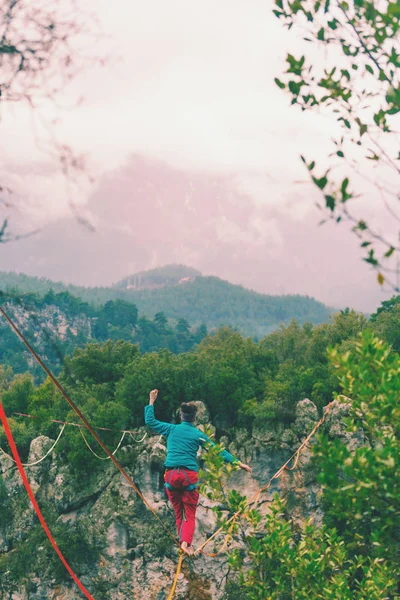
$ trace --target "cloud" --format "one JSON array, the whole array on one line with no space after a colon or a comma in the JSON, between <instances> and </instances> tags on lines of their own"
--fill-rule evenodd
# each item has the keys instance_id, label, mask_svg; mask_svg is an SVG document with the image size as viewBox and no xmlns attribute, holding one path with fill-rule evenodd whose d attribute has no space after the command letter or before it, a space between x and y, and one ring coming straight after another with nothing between
<instances>
[{"instance_id":1,"label":"cloud","mask_svg":"<svg viewBox=\"0 0 400 600\"><path fill-rule=\"evenodd\" d=\"M318 214L312 212L301 221L288 210L281 212L279 206L257 204L236 189L235 182L225 176L194 173L171 168L163 163L134 156L125 166L99 181L97 190L88 207L96 213L96 232L92 233L70 218L65 218L43 228L40 234L16 244L0 246L0 269L10 269L84 285L110 284L127 275L148 268L174 262L183 263L198 268L205 274L216 275L259 291L272 294L310 294L330 305L342 307L348 305L364 310L373 310L378 302L386 297L374 283L375 277L361 260L353 235L343 227L330 224L318 228ZM189 194L191 198L189 206L183 201Z\"/></svg>"},{"instance_id":2,"label":"cloud","mask_svg":"<svg viewBox=\"0 0 400 600\"><path fill-rule=\"evenodd\" d=\"M84 6L94 11L103 24L104 32L109 36L98 48L110 55L110 64L103 68L96 68L77 79L69 89L70 98L84 95L87 104L73 111L60 113L61 122L57 128L60 138L87 152L93 165L99 172L119 166L134 151L167 161L175 166L216 171L280 169L297 161L296 132L305 131L321 144L327 127L325 120L298 114L289 108L287 97L274 85L273 78L282 70L286 48L300 43L288 35L274 15L269 4L260 0L253 1L251 11L246 0L212 2L208 0L197 5L177 0L170 0L167 5L160 0L151 0L145 3L135 0L116 5L100 0L85 1ZM19 155L27 148L25 159L31 148L25 139L29 126L27 116L14 133L24 131L24 144L18 143ZM13 129L22 116L17 109Z\"/></svg>"},{"instance_id":3,"label":"cloud","mask_svg":"<svg viewBox=\"0 0 400 600\"><path fill-rule=\"evenodd\" d=\"M187 262L204 270L270 293L310 293L328 302L369 307L376 299L375 289L368 293L373 278L361 262L357 243L346 227L318 229L320 216L314 207L320 196L309 182L299 155L315 158L323 171L338 125L326 116L304 113L289 105L289 99L272 81L284 68L285 52L301 53L303 46L300 33L286 31L272 13L272 3L257 0L220 0L195 3L184 0L155 0L112 3L107 0L82 0L82 7L97 13L107 37L97 48L109 55L110 64L84 73L66 90L66 101L84 95L86 103L72 111L57 111L58 123L53 126L54 134L80 152L84 152L96 183L90 188L83 182L71 189L61 174L56 161L38 149L29 114L21 106L5 112L0 123L1 158L6 160L2 174L14 189L20 211L14 222L38 224L55 221L42 235L11 252L4 249L1 265L82 283L107 283L128 273L167 262ZM380 214L370 185L361 176L354 184L366 194L353 205L357 214L367 214L382 232L394 227ZM72 206L86 204L97 233L93 236L70 220ZM57 112L45 106L42 113L50 123ZM321 64L325 56L315 49L314 61ZM39 127L39 138L45 137L45 130ZM345 168L338 175L348 176Z\"/></svg>"}]
</instances>

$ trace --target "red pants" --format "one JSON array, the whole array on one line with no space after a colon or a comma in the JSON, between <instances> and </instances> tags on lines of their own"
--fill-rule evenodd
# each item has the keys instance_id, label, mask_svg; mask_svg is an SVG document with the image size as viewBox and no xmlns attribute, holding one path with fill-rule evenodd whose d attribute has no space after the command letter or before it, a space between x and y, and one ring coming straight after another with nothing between
<instances>
[{"instance_id":1,"label":"red pants","mask_svg":"<svg viewBox=\"0 0 400 600\"><path fill-rule=\"evenodd\" d=\"M165 488L168 497L174 509L178 534L180 541L191 545L193 539L195 527L195 518L199 497L199 493L197 489L190 491L185 491L184 488L191 484L198 483L198 473L187 469L177 468L166 471L164 478L175 490Z\"/></svg>"}]
</instances>

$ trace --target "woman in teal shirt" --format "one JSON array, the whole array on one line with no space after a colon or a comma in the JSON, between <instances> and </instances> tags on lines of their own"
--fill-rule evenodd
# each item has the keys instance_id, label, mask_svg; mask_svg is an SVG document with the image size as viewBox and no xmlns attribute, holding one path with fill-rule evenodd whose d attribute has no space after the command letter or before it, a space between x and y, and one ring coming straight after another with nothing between
<instances>
[{"instance_id":1,"label":"woman in teal shirt","mask_svg":"<svg viewBox=\"0 0 400 600\"><path fill-rule=\"evenodd\" d=\"M215 445L206 435L194 426L197 409L195 403L182 403L181 408L181 424L174 424L158 421L154 415L154 405L159 391L154 389L150 394L150 402L145 408L145 422L151 429L167 438L167 455L165 463L166 471L164 478L167 495L174 509L178 534L182 550L189 555L193 554L192 543L195 527L195 516L199 498L197 487L198 483L198 466L196 458L199 447L208 444ZM221 450L221 455L225 462L234 464L251 473L252 469L247 465L242 463L225 450Z\"/></svg>"}]
</instances>

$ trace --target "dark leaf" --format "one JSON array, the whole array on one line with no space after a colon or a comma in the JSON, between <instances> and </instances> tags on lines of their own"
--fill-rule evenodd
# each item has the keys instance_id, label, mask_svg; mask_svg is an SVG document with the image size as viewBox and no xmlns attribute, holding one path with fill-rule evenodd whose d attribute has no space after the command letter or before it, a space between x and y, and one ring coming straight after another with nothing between
<instances>
[{"instance_id":1,"label":"dark leaf","mask_svg":"<svg viewBox=\"0 0 400 600\"><path fill-rule=\"evenodd\" d=\"M319 189L323 190L326 186L328 182L326 175L324 175L324 176L318 179L319 178L313 177L314 184L315 183Z\"/></svg>"},{"instance_id":2,"label":"dark leaf","mask_svg":"<svg viewBox=\"0 0 400 600\"><path fill-rule=\"evenodd\" d=\"M360 230L361 231L365 231L367 229L367 225L365 221L360 220L356 227L356 229Z\"/></svg>"},{"instance_id":3,"label":"dark leaf","mask_svg":"<svg viewBox=\"0 0 400 600\"><path fill-rule=\"evenodd\" d=\"M335 207L336 201L334 197L330 195L325 195L325 197L326 207L330 209L332 211L334 211Z\"/></svg>"},{"instance_id":4,"label":"dark leaf","mask_svg":"<svg viewBox=\"0 0 400 600\"><path fill-rule=\"evenodd\" d=\"M277 86L281 89L285 89L285 87L286 87L284 83L277 78L274 79L274 80Z\"/></svg>"},{"instance_id":5,"label":"dark leaf","mask_svg":"<svg viewBox=\"0 0 400 600\"><path fill-rule=\"evenodd\" d=\"M394 247L391 247L385 254L384 256L387 258L389 258L394 253L395 249Z\"/></svg>"}]
</instances>

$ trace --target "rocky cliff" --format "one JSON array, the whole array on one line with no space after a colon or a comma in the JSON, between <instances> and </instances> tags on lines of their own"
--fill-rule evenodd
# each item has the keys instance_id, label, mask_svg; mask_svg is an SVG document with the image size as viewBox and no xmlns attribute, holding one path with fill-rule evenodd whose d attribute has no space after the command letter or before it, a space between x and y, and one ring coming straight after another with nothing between
<instances>
[{"instance_id":1,"label":"rocky cliff","mask_svg":"<svg viewBox=\"0 0 400 600\"><path fill-rule=\"evenodd\" d=\"M97 600L167 600L177 563L176 547L154 517L112 464L105 460L96 471L84 475L78 471L72 471L57 449L38 466L27 468L29 479L41 508L49 522L58 543L84 584ZM38 523L14 463L6 456L0 455L0 574L0 600L72 600L82 597L56 557ZM289 430L256 428L251 432L236 430L223 440L231 452L254 467L253 476L241 471L235 472L225 486L250 496L276 472L318 420L317 409L311 401L305 399L297 405L296 421ZM163 490L163 465L166 449L161 438L156 436L121 447L118 457L149 502L170 529L174 532L174 519ZM319 492L309 449L303 455L296 471L284 473L282 477L274 482L268 494L260 504L260 511L267 511L268 501L275 491L286 497L290 514L298 520L313 514L317 520L321 515L318 503ZM226 582L231 576L225 554L213 559L203 556L185 561L178 583L176 598L180 600L221 600ZM209 500L202 496L198 512L198 524L194 543L197 547L215 528L215 517ZM336 436L344 435L340 419L347 407L335 403L325 426L329 434ZM33 462L44 455L54 441L41 435L32 441L28 462ZM207 413L203 410L202 421L207 421Z\"/></svg>"}]
</instances>

